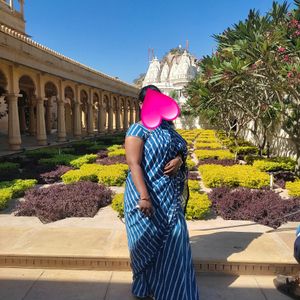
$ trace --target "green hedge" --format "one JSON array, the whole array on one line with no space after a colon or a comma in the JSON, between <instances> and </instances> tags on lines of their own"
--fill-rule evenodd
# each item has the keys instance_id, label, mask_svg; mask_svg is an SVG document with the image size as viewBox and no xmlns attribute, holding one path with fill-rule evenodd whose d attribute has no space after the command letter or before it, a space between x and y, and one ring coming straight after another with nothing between
<instances>
[{"instance_id":1,"label":"green hedge","mask_svg":"<svg viewBox=\"0 0 300 300\"><path fill-rule=\"evenodd\" d=\"M256 168L262 171L269 171L269 172L273 171L273 172L282 170L283 171L293 171L295 168L295 164L296 164L294 160L287 158L275 158L271 159L266 159L254 160L253 165Z\"/></svg>"},{"instance_id":2,"label":"green hedge","mask_svg":"<svg viewBox=\"0 0 300 300\"><path fill-rule=\"evenodd\" d=\"M58 154L60 155L56 155L53 157L47 158L43 158L39 159L38 163L42 165L52 166L61 165L70 165L70 162L78 158L79 157L71 154Z\"/></svg>"},{"instance_id":3,"label":"green hedge","mask_svg":"<svg viewBox=\"0 0 300 300\"><path fill-rule=\"evenodd\" d=\"M20 165L17 163L7 162L4 162L0 163L0 174L3 171L9 171L16 170L20 168Z\"/></svg>"}]
</instances>

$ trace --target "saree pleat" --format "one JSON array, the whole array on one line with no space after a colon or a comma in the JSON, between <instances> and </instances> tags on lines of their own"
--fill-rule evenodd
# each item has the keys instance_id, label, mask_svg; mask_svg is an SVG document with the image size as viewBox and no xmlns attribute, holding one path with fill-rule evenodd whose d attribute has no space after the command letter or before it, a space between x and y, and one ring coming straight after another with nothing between
<instances>
[{"instance_id":1,"label":"saree pleat","mask_svg":"<svg viewBox=\"0 0 300 300\"><path fill-rule=\"evenodd\" d=\"M133 275L132 293L139 297L154 296L156 300L199 300L199 296L192 259L187 227L181 202L181 198L187 173L187 169L182 166L175 176L168 176L163 174L165 164L173 158L180 151L187 157L187 148L186 141L169 125L167 121L163 120L159 127L151 132L140 123L134 123L127 129L126 136L137 136L145 141L141 165L143 170L144 178L155 211L152 217L147 217L136 207L140 195L134 184L129 170L126 180L124 198L124 207L125 221Z\"/></svg>"}]
</instances>

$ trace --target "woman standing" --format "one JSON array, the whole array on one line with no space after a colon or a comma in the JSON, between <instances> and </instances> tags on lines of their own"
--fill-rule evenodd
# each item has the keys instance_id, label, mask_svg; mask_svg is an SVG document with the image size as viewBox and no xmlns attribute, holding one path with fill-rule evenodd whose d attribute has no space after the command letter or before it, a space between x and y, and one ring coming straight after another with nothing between
<instances>
[{"instance_id":1,"label":"woman standing","mask_svg":"<svg viewBox=\"0 0 300 300\"><path fill-rule=\"evenodd\" d=\"M188 154L186 142L171 126L172 122L163 120L159 126L153 130L146 128L141 121L133 124L129 127L126 133L125 143L126 159L129 166L129 171L126 181L124 200L124 206L125 220L133 275L132 294L140 298L152 297L156 300L199 300L197 285L193 266L188 232L184 214L184 201L183 197L184 183L187 177L187 169L184 164ZM148 88L161 92L157 87L152 85L142 88L139 97L141 107Z\"/></svg>"}]
</instances>

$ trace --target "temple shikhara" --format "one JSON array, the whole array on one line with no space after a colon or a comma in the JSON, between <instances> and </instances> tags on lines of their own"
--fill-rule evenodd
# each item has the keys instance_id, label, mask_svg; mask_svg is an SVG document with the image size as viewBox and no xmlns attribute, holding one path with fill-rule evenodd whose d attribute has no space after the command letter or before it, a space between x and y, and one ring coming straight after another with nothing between
<instances>
[{"instance_id":1,"label":"temple shikhara","mask_svg":"<svg viewBox=\"0 0 300 300\"><path fill-rule=\"evenodd\" d=\"M63 142L67 140L89 136L126 130L129 125L139 120L139 107L137 99L138 88L113 77L107 75L84 65L49 48L36 42L26 33L24 15L24 0L14 1L8 1L0 0L0 137L0 145L1 151L18 150L27 146L30 140L31 145L46 145L53 142Z\"/></svg>"},{"instance_id":2,"label":"temple shikhara","mask_svg":"<svg viewBox=\"0 0 300 300\"><path fill-rule=\"evenodd\" d=\"M149 63L149 66L142 84L144 86L151 84L155 85L165 94L175 99L179 105L181 110L187 99L183 92L185 85L196 76L198 70L196 65L197 59L186 49L179 47L172 49L160 60L155 56L153 56ZM183 116L182 114L174 120L175 128L182 128L191 127L194 128L200 128L199 118L188 116Z\"/></svg>"}]
</instances>

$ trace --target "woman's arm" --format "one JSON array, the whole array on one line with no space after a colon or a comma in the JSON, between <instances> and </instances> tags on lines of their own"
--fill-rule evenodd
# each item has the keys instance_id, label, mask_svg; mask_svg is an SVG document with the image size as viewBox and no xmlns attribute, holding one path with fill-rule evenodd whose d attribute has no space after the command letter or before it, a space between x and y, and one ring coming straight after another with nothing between
<instances>
[{"instance_id":1,"label":"woman's arm","mask_svg":"<svg viewBox=\"0 0 300 300\"><path fill-rule=\"evenodd\" d=\"M125 146L126 160L129 167L131 171L132 179L137 190L140 194L140 199L147 198L150 200L143 200L140 204L141 210L147 214L148 210L151 210L152 208L151 200L144 180L144 176L143 171L141 167L142 156L143 152L143 146L144 142L141 138L132 136L125 137Z\"/></svg>"}]
</instances>

